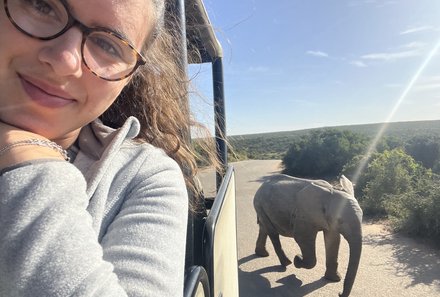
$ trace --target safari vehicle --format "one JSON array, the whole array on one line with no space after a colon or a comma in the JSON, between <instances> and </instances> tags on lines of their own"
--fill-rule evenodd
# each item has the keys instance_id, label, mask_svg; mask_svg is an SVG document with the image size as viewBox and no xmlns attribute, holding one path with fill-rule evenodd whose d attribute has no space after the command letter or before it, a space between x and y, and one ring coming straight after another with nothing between
<instances>
[{"instance_id":1,"label":"safari vehicle","mask_svg":"<svg viewBox=\"0 0 440 297\"><path fill-rule=\"evenodd\" d=\"M169 8L175 16L181 31L181 53L182 67L186 68L188 64L212 63L212 67L215 132L217 153L224 170L216 173L216 194L214 199L204 199L206 212L198 213L189 212L187 243L185 280L184 297L222 297L238 297L238 276L236 232L235 183L234 171L232 166L228 166L227 157L225 114L223 79L222 48L216 37L202 0L176 0ZM187 100L182 104L189 104ZM195 198L190 195L190 200Z\"/></svg>"}]
</instances>

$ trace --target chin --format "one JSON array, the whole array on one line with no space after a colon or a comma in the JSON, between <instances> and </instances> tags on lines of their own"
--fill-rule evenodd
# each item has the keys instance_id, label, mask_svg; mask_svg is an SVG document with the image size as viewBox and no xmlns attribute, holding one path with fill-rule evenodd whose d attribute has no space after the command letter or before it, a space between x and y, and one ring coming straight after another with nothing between
<instances>
[{"instance_id":1,"label":"chin","mask_svg":"<svg viewBox=\"0 0 440 297\"><path fill-rule=\"evenodd\" d=\"M0 120L5 123L12 126L24 131L30 132L50 139L57 134L54 127L58 127L50 122L42 121L38 121L34 118L28 117L19 117L7 118L9 117L3 118L3 116Z\"/></svg>"}]
</instances>

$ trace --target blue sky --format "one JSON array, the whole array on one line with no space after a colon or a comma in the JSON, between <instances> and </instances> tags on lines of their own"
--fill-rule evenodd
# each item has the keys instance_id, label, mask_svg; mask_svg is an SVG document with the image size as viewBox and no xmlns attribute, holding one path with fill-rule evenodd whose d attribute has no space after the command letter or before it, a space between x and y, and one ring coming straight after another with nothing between
<instances>
[{"instance_id":1,"label":"blue sky","mask_svg":"<svg viewBox=\"0 0 440 297\"><path fill-rule=\"evenodd\" d=\"M440 53L432 52L440 43L440 0L398 0L394 1L364 0L203 0L224 52L224 61L227 131L228 135L233 135L296 130L320 127L385 122L425 120L440 119ZM212 119L210 65L190 67L193 83L201 95L192 97L192 107L198 120L211 126Z\"/></svg>"}]
</instances>

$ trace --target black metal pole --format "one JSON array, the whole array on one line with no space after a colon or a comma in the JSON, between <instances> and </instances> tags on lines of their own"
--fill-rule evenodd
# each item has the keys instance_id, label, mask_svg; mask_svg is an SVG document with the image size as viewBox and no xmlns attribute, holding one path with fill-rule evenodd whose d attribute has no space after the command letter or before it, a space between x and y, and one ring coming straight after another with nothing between
<instances>
[{"instance_id":1,"label":"black metal pole","mask_svg":"<svg viewBox=\"0 0 440 297\"><path fill-rule=\"evenodd\" d=\"M187 67L188 62L187 53L187 48L186 27L185 5L185 0L176 0L175 5L175 11L178 24L180 31L180 36L178 36L182 39L180 41L181 47L180 51L181 55L180 59L182 68L183 68L185 72Z\"/></svg>"},{"instance_id":2,"label":"black metal pole","mask_svg":"<svg viewBox=\"0 0 440 297\"><path fill-rule=\"evenodd\" d=\"M224 172L216 172L216 187L218 192L223 176L227 166L227 155L226 132L225 98L224 97L224 86L223 65L221 57L217 57L212 63L213 85L214 107L215 129L216 146L217 150L217 155L220 161L223 171Z\"/></svg>"},{"instance_id":3,"label":"black metal pole","mask_svg":"<svg viewBox=\"0 0 440 297\"><path fill-rule=\"evenodd\" d=\"M171 15L175 16L176 25L179 31L177 36L175 36L181 40L178 40L180 49L180 54L179 61L182 71L186 72L188 63L187 52L186 23L185 0L176 0L169 8L171 11ZM187 240L185 262L185 268L187 269L196 263L195 257L196 253L195 248L195 217L190 209L188 214L187 235ZM185 96L181 101L182 108L189 111L189 97ZM184 137L190 144L190 127L186 127L188 131L182 131ZM189 199L195 199L194 194L195 193L188 192ZM181 169L185 171L185 168ZM187 172L183 173L187 175Z\"/></svg>"}]
</instances>

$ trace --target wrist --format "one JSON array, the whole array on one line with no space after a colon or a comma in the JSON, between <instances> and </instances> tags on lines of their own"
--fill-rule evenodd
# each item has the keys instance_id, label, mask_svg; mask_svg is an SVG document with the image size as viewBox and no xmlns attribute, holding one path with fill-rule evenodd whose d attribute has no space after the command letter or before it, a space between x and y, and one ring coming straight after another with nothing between
<instances>
[{"instance_id":1,"label":"wrist","mask_svg":"<svg viewBox=\"0 0 440 297\"><path fill-rule=\"evenodd\" d=\"M16 141L8 144L0 148L0 169L20 163L40 159L45 159L49 158L52 159L69 160L67 153L63 148L55 143L48 140L42 139L38 139L28 139Z\"/></svg>"}]
</instances>

